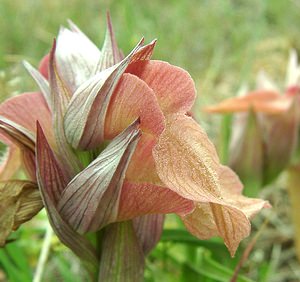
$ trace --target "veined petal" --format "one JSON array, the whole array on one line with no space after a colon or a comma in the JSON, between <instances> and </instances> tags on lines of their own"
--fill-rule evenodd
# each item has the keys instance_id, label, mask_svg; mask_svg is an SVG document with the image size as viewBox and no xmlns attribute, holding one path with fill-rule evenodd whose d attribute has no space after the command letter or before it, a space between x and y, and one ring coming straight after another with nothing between
<instances>
[{"instance_id":1,"label":"veined petal","mask_svg":"<svg viewBox=\"0 0 300 282\"><path fill-rule=\"evenodd\" d=\"M243 190L243 185L240 180L236 173L230 168L226 166L222 165L220 165L218 174L223 190L222 188L222 192L224 191L228 191L228 193L235 194L241 194Z\"/></svg>"},{"instance_id":2,"label":"veined petal","mask_svg":"<svg viewBox=\"0 0 300 282\"><path fill-rule=\"evenodd\" d=\"M5 246L6 239L11 232L16 229L24 222L29 220L36 214L40 211L43 206L37 185L35 183L28 181L1 181L0 184L0 247Z\"/></svg>"},{"instance_id":3,"label":"veined petal","mask_svg":"<svg viewBox=\"0 0 300 282\"><path fill-rule=\"evenodd\" d=\"M95 44L82 32L79 29L73 22L69 22L71 30L63 27L61 27L57 40L57 47L56 54L57 66L58 72L71 94L72 95L79 86L92 76L95 72L98 63L100 59L101 53Z\"/></svg>"},{"instance_id":4,"label":"veined petal","mask_svg":"<svg viewBox=\"0 0 300 282\"><path fill-rule=\"evenodd\" d=\"M106 34L103 46L101 50L101 54L99 62L96 69L96 73L103 70L113 66L114 65L120 62L123 58L123 57L117 45L116 39L114 33L111 20L110 15L111 14L107 13L107 27Z\"/></svg>"},{"instance_id":5,"label":"veined petal","mask_svg":"<svg viewBox=\"0 0 300 282\"><path fill-rule=\"evenodd\" d=\"M156 245L159 242L163 228L164 220L164 215L160 214L151 214L136 218L133 221L133 225L136 235L141 246L144 254L146 256Z\"/></svg>"},{"instance_id":6,"label":"veined petal","mask_svg":"<svg viewBox=\"0 0 300 282\"><path fill-rule=\"evenodd\" d=\"M133 153L137 144L140 133L138 127L138 120L114 139L102 153L85 169L74 178L68 185L63 192L62 197L59 203L59 209L61 214L70 224L74 229L81 233L98 230L109 223L114 222L117 218L120 194L127 167Z\"/></svg>"},{"instance_id":7,"label":"veined petal","mask_svg":"<svg viewBox=\"0 0 300 282\"><path fill-rule=\"evenodd\" d=\"M229 98L214 106L207 107L205 110L212 113L222 113L241 112L245 112L251 109L257 112L262 112L272 114L280 112L285 111L287 106L290 104L289 100L284 98L280 96L278 92L267 90L258 90L241 97Z\"/></svg>"},{"instance_id":8,"label":"veined petal","mask_svg":"<svg viewBox=\"0 0 300 282\"><path fill-rule=\"evenodd\" d=\"M232 256L233 256L241 240L248 236L250 232L250 223L248 219L253 217L257 213L264 207L270 207L267 202L257 199L253 199L247 198L241 195L237 196L233 201L236 206L238 203L238 208L205 203L198 203L195 209L192 213L182 217L182 219L186 227L192 234L201 239L208 239L212 237L219 236L223 238ZM232 197L231 193L230 197Z\"/></svg>"},{"instance_id":9,"label":"veined petal","mask_svg":"<svg viewBox=\"0 0 300 282\"><path fill-rule=\"evenodd\" d=\"M227 205L223 205L211 203L210 206L216 225L218 233L224 240L225 245L226 245L230 252L233 257L240 242L250 234L251 229L251 225L249 220L246 216L244 212L234 207Z\"/></svg>"},{"instance_id":10,"label":"veined petal","mask_svg":"<svg viewBox=\"0 0 300 282\"><path fill-rule=\"evenodd\" d=\"M111 97L122 75L130 62L141 60L147 60L151 56L155 43L154 42L142 47L143 39L127 57L118 64L97 74L77 89L71 100L64 119L64 126L68 142L75 148L88 149L93 149L98 147L104 139L104 125L107 112Z\"/></svg>"},{"instance_id":11,"label":"veined petal","mask_svg":"<svg viewBox=\"0 0 300 282\"><path fill-rule=\"evenodd\" d=\"M265 208L269 208L272 206L266 201L261 199L251 198L246 197L241 194L243 186L235 172L228 167L221 165L219 169L219 174L220 184L222 187L222 197L227 201L225 202L243 211L247 218L253 218L261 209Z\"/></svg>"},{"instance_id":12,"label":"veined petal","mask_svg":"<svg viewBox=\"0 0 300 282\"><path fill-rule=\"evenodd\" d=\"M41 93L34 92L32 93L24 93L20 95L10 98L0 105L0 115L27 129L34 137L36 130L36 121L38 120L46 134L47 137L52 143L53 137L51 122L51 114L45 101Z\"/></svg>"},{"instance_id":13,"label":"veined petal","mask_svg":"<svg viewBox=\"0 0 300 282\"><path fill-rule=\"evenodd\" d=\"M36 122L38 119L52 145L54 143L54 139L51 125L51 115L46 103L41 93L35 92L37 93L25 93L9 99L0 105L0 113L1 119L0 126L2 129L6 138L2 135L0 135L0 140L10 146L14 146L10 143L13 142L19 146L21 150L21 159L15 161L23 163L27 173L31 180L35 181L35 161L34 161ZM9 142L7 136L10 140Z\"/></svg>"},{"instance_id":14,"label":"veined petal","mask_svg":"<svg viewBox=\"0 0 300 282\"><path fill-rule=\"evenodd\" d=\"M245 212L243 210L243 203L238 202L245 199L237 197L231 202L232 192L239 194L241 190L241 185L238 179L231 170L220 165L214 147L198 124L189 117L182 115L172 115L167 118L167 127L158 140L158 144L154 150L154 157L157 167L157 173L165 185L183 197L198 202L198 206L201 205L200 209L196 209L192 214L188 215L184 218L184 222L193 234L202 238L206 238L217 234L223 238L232 255L233 255L240 241L248 235L250 231L250 223ZM250 205L255 204L255 208L262 208L266 202L257 203L253 203L251 198ZM199 222L199 216L204 218L203 223ZM231 187L229 192L224 191Z\"/></svg>"},{"instance_id":15,"label":"veined petal","mask_svg":"<svg viewBox=\"0 0 300 282\"><path fill-rule=\"evenodd\" d=\"M222 196L223 204L207 203L198 203L195 210L192 213L182 217L184 223L189 231L194 235L201 239L208 239L214 236L218 236L222 237L232 256L233 256L241 240L249 235L251 226L249 220L263 208L267 208L270 207L269 203L260 199L247 198L241 194L242 185L234 172L229 168L225 166L220 166L219 173L220 184L222 188Z\"/></svg>"},{"instance_id":16,"label":"veined petal","mask_svg":"<svg viewBox=\"0 0 300 282\"><path fill-rule=\"evenodd\" d=\"M123 130L134 120L139 116L141 123L140 127L143 133L132 158L126 174L126 178L135 182L149 182L155 184L161 183L156 173L154 160L152 154L152 150L157 141L157 137L163 130L165 126L165 119L160 109L154 93L146 84L136 76L127 73L122 76L117 87L112 96L105 122L105 139L111 139Z\"/></svg>"},{"instance_id":17,"label":"veined petal","mask_svg":"<svg viewBox=\"0 0 300 282\"><path fill-rule=\"evenodd\" d=\"M163 186L162 182L157 174L156 170L155 163L152 152L157 142L157 138L150 134L143 133L139 141L135 151L132 157L128 168L126 174L126 180L133 183L149 183L158 185Z\"/></svg>"},{"instance_id":18,"label":"veined petal","mask_svg":"<svg viewBox=\"0 0 300 282\"><path fill-rule=\"evenodd\" d=\"M52 227L59 239L77 255L84 260L92 264L96 268L98 265L98 260L94 248L87 239L76 232L63 220L57 210L56 203L61 194L61 192L65 187L68 180L66 175L59 165L54 155L40 126L38 124L37 129L36 159L37 167L37 178L43 201L45 207Z\"/></svg>"},{"instance_id":19,"label":"veined petal","mask_svg":"<svg viewBox=\"0 0 300 282\"><path fill-rule=\"evenodd\" d=\"M200 239L205 240L219 235L217 230L215 221L212 213L210 204L208 203L197 203L196 207L192 213L186 215L181 217L188 231L192 234Z\"/></svg>"},{"instance_id":20,"label":"veined petal","mask_svg":"<svg viewBox=\"0 0 300 282\"><path fill-rule=\"evenodd\" d=\"M37 183L29 183L29 185L27 185L27 188L22 190L22 194L20 195L18 208L15 217L13 229L15 230L23 223L28 221L33 217L44 207L41 196L40 192L36 184Z\"/></svg>"},{"instance_id":21,"label":"veined petal","mask_svg":"<svg viewBox=\"0 0 300 282\"><path fill-rule=\"evenodd\" d=\"M206 134L201 128L193 119L182 114L175 114L167 117L167 122L165 131L160 136L157 144L154 149L153 154L155 161L158 175L165 185L183 197L194 201L213 202L218 202L220 195L220 189L218 177L219 162L215 148L208 138Z\"/></svg>"},{"instance_id":22,"label":"veined petal","mask_svg":"<svg viewBox=\"0 0 300 282\"><path fill-rule=\"evenodd\" d=\"M122 131L130 124L139 117L141 122L140 127L142 131L157 136L162 132L165 126L164 121L164 117L153 91L144 81L133 75L126 73L121 77L117 86L111 98L105 122L105 139L111 139L113 138Z\"/></svg>"},{"instance_id":23,"label":"veined petal","mask_svg":"<svg viewBox=\"0 0 300 282\"><path fill-rule=\"evenodd\" d=\"M35 81L39 87L43 95L43 96L46 101L49 108L50 110L51 108L51 100L49 84L46 78L37 70L26 61L24 61L23 64L28 72L32 77Z\"/></svg>"},{"instance_id":24,"label":"veined petal","mask_svg":"<svg viewBox=\"0 0 300 282\"><path fill-rule=\"evenodd\" d=\"M10 140L18 145L34 152L35 148L35 139L32 133L28 130L22 126L6 118L7 117L0 116L0 131L2 131Z\"/></svg>"},{"instance_id":25,"label":"veined petal","mask_svg":"<svg viewBox=\"0 0 300 282\"><path fill-rule=\"evenodd\" d=\"M56 42L54 41L52 49L50 53L49 64L49 74L51 90L51 97L52 99L51 104L53 107L52 112L52 116L53 128L58 152L58 156L60 160L64 165L66 169L69 173L69 176L72 177L83 168L75 155L71 147L68 143L65 134L63 124L63 120L65 112L70 100L71 94L67 88L59 73L57 69L55 56L56 52Z\"/></svg>"},{"instance_id":26,"label":"veined petal","mask_svg":"<svg viewBox=\"0 0 300 282\"><path fill-rule=\"evenodd\" d=\"M20 148L21 155L14 156L21 159L7 160L9 162L13 161L14 162L21 162L24 166L25 169L31 180L35 181L35 164L34 157L35 139L31 132L25 128L4 117L0 116L0 130L4 133L0 134L0 138L10 147L12 148L14 147L13 143ZM13 166L15 164L11 163Z\"/></svg>"},{"instance_id":27,"label":"veined petal","mask_svg":"<svg viewBox=\"0 0 300 282\"><path fill-rule=\"evenodd\" d=\"M188 72L178 67L171 65L167 62L151 60L152 61L141 61L130 64L126 71L126 72L131 73L139 77L146 82L149 87L153 89L162 110L165 115L173 113L185 113L190 110L195 100L196 94L194 82Z\"/></svg>"},{"instance_id":28,"label":"veined petal","mask_svg":"<svg viewBox=\"0 0 300 282\"><path fill-rule=\"evenodd\" d=\"M144 183L138 184L132 183L125 181L123 185L120 201L118 216L118 221L122 221L149 214L162 214L175 213L185 215L192 212L194 205L193 201L188 200L180 196L171 190L166 187Z\"/></svg>"},{"instance_id":29,"label":"veined petal","mask_svg":"<svg viewBox=\"0 0 300 282\"><path fill-rule=\"evenodd\" d=\"M248 236L250 233L251 226L249 221L245 214L240 210L234 207L210 203L199 203L196 208L194 212L182 218L184 223L186 227L192 234L201 239L208 239L214 236L219 236L223 238L226 245L230 252L231 256L234 256L236 250L241 240Z\"/></svg>"},{"instance_id":30,"label":"veined petal","mask_svg":"<svg viewBox=\"0 0 300 282\"><path fill-rule=\"evenodd\" d=\"M44 134L42 129L38 123L37 125L37 136L36 155L37 165L38 163L39 177L40 177L48 195L54 205L57 205L63 191L69 181L68 174L63 170L49 144Z\"/></svg>"}]
</instances>

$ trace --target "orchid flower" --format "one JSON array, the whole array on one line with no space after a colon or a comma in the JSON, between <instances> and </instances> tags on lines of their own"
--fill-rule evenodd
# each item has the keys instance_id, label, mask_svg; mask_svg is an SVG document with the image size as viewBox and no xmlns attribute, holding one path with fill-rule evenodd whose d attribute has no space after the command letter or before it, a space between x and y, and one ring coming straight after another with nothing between
<instances>
[{"instance_id":1,"label":"orchid flower","mask_svg":"<svg viewBox=\"0 0 300 282\"><path fill-rule=\"evenodd\" d=\"M206 111L216 113L235 113L232 128L232 136L229 157L229 164L238 174L244 182L254 177L260 180L260 185L264 185L270 182L278 176L278 174L290 164L298 145L299 117L300 72L300 66L299 66L296 52L292 49L287 69L285 88L283 91L263 72L259 73L257 80L257 89L249 93L244 88L238 97L228 99L214 106L208 107Z\"/></svg>"},{"instance_id":2,"label":"orchid flower","mask_svg":"<svg viewBox=\"0 0 300 282\"><path fill-rule=\"evenodd\" d=\"M298 139L300 119L299 113L300 77L300 67L298 63L297 53L293 49L290 53L284 90L280 92L280 88L263 72L258 75L257 82L257 90L242 96L226 100L215 106L209 107L207 110L211 112L228 113L235 113L232 129L233 129L231 144L229 164L238 174L245 184L249 181L253 185L253 179L259 180L259 186L262 186L274 180L283 170L287 172L287 190L289 194L291 205L291 216L295 232L295 247L298 258L300 261L300 235L299 186L299 157L298 153L299 149ZM255 191L249 190L248 194L256 195Z\"/></svg>"},{"instance_id":3,"label":"orchid flower","mask_svg":"<svg viewBox=\"0 0 300 282\"><path fill-rule=\"evenodd\" d=\"M177 214L191 233L202 240L215 236L222 237L231 254L234 254L241 240L250 234L250 220L258 211L270 205L263 200L247 198L242 195L242 185L232 169L220 164L215 148L199 124L187 114L196 99L195 83L186 71L163 61L151 60L156 41L145 44L143 38L125 58L117 46L109 16L106 35L101 51L74 23L69 22L69 28L61 28L50 53L42 60L39 71L26 62L26 68L40 87L40 92L22 94L6 101L0 107L1 140L9 146L8 158L2 167L1 175L7 174L8 167L22 163L27 171L30 182L39 192L52 226L59 239L92 268L99 268L99 254L85 235L92 232L102 233L99 281L108 281L117 275L124 277L124 281L139 281L143 275L144 257L158 242L163 226L164 214L173 213ZM6 238L12 227L1 223L2 238ZM117 260L121 267L111 267ZM1 212L9 205L4 202ZM5 192L8 184L3 182Z\"/></svg>"}]
</instances>

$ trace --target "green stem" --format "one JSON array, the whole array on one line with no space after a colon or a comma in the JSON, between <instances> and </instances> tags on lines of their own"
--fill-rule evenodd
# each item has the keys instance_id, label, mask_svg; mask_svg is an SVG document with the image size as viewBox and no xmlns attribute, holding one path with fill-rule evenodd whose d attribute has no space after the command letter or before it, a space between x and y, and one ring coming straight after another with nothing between
<instances>
[{"instance_id":1,"label":"green stem","mask_svg":"<svg viewBox=\"0 0 300 282\"><path fill-rule=\"evenodd\" d=\"M42 281L42 277L47 260L48 257L51 244L51 240L53 233L52 227L51 227L49 223L48 222L46 229L45 237L44 239L42 248L38 262L35 274L33 280L33 282L38 282Z\"/></svg>"},{"instance_id":2,"label":"green stem","mask_svg":"<svg viewBox=\"0 0 300 282\"><path fill-rule=\"evenodd\" d=\"M101 256L98 281L105 282L136 282L143 281L144 261L144 255L139 242L136 236L133 226L132 221L128 221L124 222L116 223L111 224L105 228L101 248Z\"/></svg>"},{"instance_id":3,"label":"green stem","mask_svg":"<svg viewBox=\"0 0 300 282\"><path fill-rule=\"evenodd\" d=\"M287 185L291 206L291 215L293 223L294 229L294 237L296 253L297 257L300 262L300 207L299 203L300 199L300 166L296 167L296 166L288 169L288 185Z\"/></svg>"}]
</instances>

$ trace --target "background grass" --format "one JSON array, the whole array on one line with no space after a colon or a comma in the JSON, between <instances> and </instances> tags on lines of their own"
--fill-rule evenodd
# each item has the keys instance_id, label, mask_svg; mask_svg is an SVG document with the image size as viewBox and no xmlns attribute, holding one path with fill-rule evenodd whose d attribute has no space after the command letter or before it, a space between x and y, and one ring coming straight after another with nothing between
<instances>
[{"instance_id":1,"label":"background grass","mask_svg":"<svg viewBox=\"0 0 300 282\"><path fill-rule=\"evenodd\" d=\"M60 25L65 25L68 18L73 20L100 48L104 37L106 10L110 10L118 42L126 55L143 35L148 42L157 37L158 43L155 51L154 58L167 61L184 68L190 72L195 81L199 96L194 109L195 116L204 126L212 137L217 138L219 117L205 115L201 111L202 107L234 94L241 85L246 82L252 84L256 74L261 68L265 69L280 83L282 82L289 48L300 50L300 1L275 0L230 0L211 1L207 0L165 1L153 0L149 1L67 0L0 0L0 99L26 91L37 89L21 65L21 60L26 59L36 66L42 56L49 51L53 38L57 35ZM197 242L183 230L177 232L172 229L180 227L177 220L172 217L168 220L167 226L173 232L164 234L163 240L148 258L145 276L147 281L228 281L243 249L243 246L235 259L231 259L220 241ZM288 211L282 208L282 204L287 202L284 191L279 184L276 191L274 187L266 188L264 195L279 199L284 202L274 207L266 235L258 243L257 247L242 270L243 275L256 281L290 281L299 279L299 266L295 259L291 244L292 230L287 216ZM23 281L30 280L42 242L44 227L37 228L37 222L32 222L17 232L15 236L23 239L13 243L11 248L0 252L0 280ZM75 260L69 259L70 255L56 240L52 245L52 249L48 267L56 278L66 282L66 277L74 281L78 281L78 268ZM254 225L254 233L263 220L261 216ZM22 258L23 264L16 260L14 248L18 250L17 258ZM53 277L48 273L44 281L53 281ZM45 221L45 216L40 216L38 223ZM282 258L283 253L290 263L285 263ZM242 276L239 281L248 281Z\"/></svg>"}]
</instances>

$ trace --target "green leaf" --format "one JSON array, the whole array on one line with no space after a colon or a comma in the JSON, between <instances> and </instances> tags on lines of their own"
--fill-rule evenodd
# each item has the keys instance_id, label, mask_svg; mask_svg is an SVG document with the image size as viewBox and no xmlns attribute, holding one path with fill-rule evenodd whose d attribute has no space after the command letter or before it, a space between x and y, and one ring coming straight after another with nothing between
<instances>
[{"instance_id":1,"label":"green leaf","mask_svg":"<svg viewBox=\"0 0 300 282\"><path fill-rule=\"evenodd\" d=\"M215 247L219 248L223 246L225 251L226 250L227 250L223 242L220 238L213 238L209 240L200 240L192 235L187 231L184 229L165 229L162 234L161 241L167 241L186 244L192 244L200 246L209 247Z\"/></svg>"},{"instance_id":2,"label":"green leaf","mask_svg":"<svg viewBox=\"0 0 300 282\"><path fill-rule=\"evenodd\" d=\"M213 259L210 252L202 248L198 248L196 259L191 260L190 258L186 256L182 249L184 246L180 249L176 248L177 249L172 249L167 253L170 260L181 265L182 266L186 267L196 275L197 273L199 276L199 281L210 281L211 278L215 282L228 282L232 278L234 271L218 262ZM245 277L239 274L237 282L253 282L252 280Z\"/></svg>"},{"instance_id":3,"label":"green leaf","mask_svg":"<svg viewBox=\"0 0 300 282\"><path fill-rule=\"evenodd\" d=\"M17 282L21 281L28 282L32 281L32 274L29 266L27 262L27 258L23 250L22 246L16 243L11 243L4 248L6 249L0 249L0 268L2 266L10 282Z\"/></svg>"}]
</instances>

